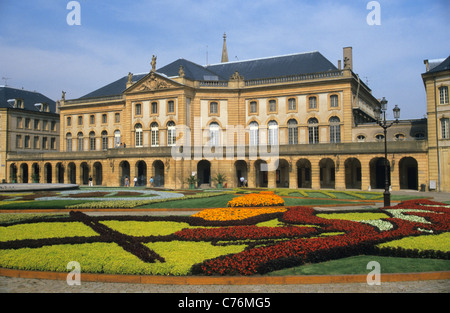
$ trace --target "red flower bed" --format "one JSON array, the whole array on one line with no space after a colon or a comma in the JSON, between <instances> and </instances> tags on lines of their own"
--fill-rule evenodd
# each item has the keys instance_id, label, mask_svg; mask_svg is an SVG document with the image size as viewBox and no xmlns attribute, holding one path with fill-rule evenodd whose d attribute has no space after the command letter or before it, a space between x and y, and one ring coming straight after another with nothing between
<instances>
[{"instance_id":1,"label":"red flower bed","mask_svg":"<svg viewBox=\"0 0 450 313\"><path fill-rule=\"evenodd\" d=\"M423 235L422 229L432 230L436 233L450 230L449 218L450 210L439 203L420 200L422 201L406 201L392 209L422 210L423 212L407 212L403 214L411 214L424 217L432 223L428 224L415 222L398 218L392 218L384 219L394 225L393 230L380 232L377 228L364 223L341 220L334 220L317 217L313 209L304 207L293 207L283 214L282 221L293 224L309 224L321 226L320 233L327 232L344 232L344 234L335 236L311 238L310 239L298 238L268 246L252 248L236 254L222 257L207 261L194 267L194 271L198 274L215 275L247 275L260 274L293 265L299 265L309 262L317 262L351 255L369 253L374 251L374 245L380 243L409 236ZM265 228L257 236L264 236ZM215 236L212 232L209 236ZM445 257L448 258L448 252Z\"/></svg>"}]
</instances>

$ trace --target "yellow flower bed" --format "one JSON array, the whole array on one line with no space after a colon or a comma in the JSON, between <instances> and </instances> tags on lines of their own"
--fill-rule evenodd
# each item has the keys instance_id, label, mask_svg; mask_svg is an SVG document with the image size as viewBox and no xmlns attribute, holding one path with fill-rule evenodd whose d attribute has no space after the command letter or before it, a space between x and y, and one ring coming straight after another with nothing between
<instances>
[{"instance_id":1,"label":"yellow flower bed","mask_svg":"<svg viewBox=\"0 0 450 313\"><path fill-rule=\"evenodd\" d=\"M264 214L284 212L288 209L285 208L215 208L211 209L206 209L200 212L193 215L195 217L199 217L205 220L212 221L227 221L240 220L252 217L259 215Z\"/></svg>"},{"instance_id":2,"label":"yellow flower bed","mask_svg":"<svg viewBox=\"0 0 450 313\"><path fill-rule=\"evenodd\" d=\"M284 200L279 196L270 191L264 191L257 194L254 193L235 198L228 202L228 207L255 207L276 206L284 206Z\"/></svg>"}]
</instances>

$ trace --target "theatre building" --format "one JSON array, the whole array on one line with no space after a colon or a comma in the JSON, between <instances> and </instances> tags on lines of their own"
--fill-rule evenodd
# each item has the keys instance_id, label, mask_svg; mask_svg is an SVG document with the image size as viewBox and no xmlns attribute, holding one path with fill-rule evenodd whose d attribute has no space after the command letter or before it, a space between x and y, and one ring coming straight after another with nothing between
<instances>
[{"instance_id":1,"label":"theatre building","mask_svg":"<svg viewBox=\"0 0 450 313\"><path fill-rule=\"evenodd\" d=\"M139 185L147 185L153 176L155 186L170 188L188 188L187 178L194 173L198 179L198 187L216 187L214 179L219 173L225 175L227 187L238 187L240 177L244 177L250 187L357 189L364 190L385 188L384 130L376 124L375 111L380 108L381 95L375 95L353 70L352 47L343 48L343 59L333 64L319 52L309 52L242 61L228 61L225 48L221 63L203 66L184 59L179 59L162 67L157 68L157 60L154 56L146 73L136 74L130 73L78 99L60 99L60 151L35 154L33 160L28 156L16 155L8 159L9 167L31 166L36 161L41 169L48 165L53 176L41 176L41 182L74 183L86 186L91 176L95 185L122 186L127 176L132 181L136 176ZM429 185L429 172L427 148L427 120L402 120L388 130L388 173L392 189L419 189L421 184Z\"/></svg>"}]
</instances>

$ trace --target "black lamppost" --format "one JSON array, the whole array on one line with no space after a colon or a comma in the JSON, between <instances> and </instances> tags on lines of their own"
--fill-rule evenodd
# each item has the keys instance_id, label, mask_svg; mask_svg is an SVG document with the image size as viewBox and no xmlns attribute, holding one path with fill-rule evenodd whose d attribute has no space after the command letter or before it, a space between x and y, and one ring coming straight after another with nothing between
<instances>
[{"instance_id":1,"label":"black lamppost","mask_svg":"<svg viewBox=\"0 0 450 313\"><path fill-rule=\"evenodd\" d=\"M386 117L387 105L388 101L383 97L380 103L381 105L381 110L376 108L375 113L377 119L377 123L384 129L384 134L385 156L385 181L384 202L384 206L386 207L390 206L390 193L389 189L390 185L389 178L388 166L387 151L387 129L394 124L399 122L400 113L400 109L396 104L393 110L395 121L388 123L387 124ZM383 113L383 119L381 119L381 113Z\"/></svg>"}]
</instances>

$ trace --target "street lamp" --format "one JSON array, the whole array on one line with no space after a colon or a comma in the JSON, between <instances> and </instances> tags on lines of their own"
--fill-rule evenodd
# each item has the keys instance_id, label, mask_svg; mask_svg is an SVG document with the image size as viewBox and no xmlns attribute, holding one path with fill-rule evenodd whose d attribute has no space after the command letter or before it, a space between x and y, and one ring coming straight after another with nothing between
<instances>
[{"instance_id":1,"label":"street lamp","mask_svg":"<svg viewBox=\"0 0 450 313\"><path fill-rule=\"evenodd\" d=\"M377 124L384 129L384 135L385 157L385 181L384 202L384 206L386 207L390 206L390 193L389 188L390 184L389 179L388 165L387 154L387 129L393 125L399 122L400 114L400 109L396 104L393 110L395 121L389 123L386 121L386 117L387 105L388 101L387 101L384 96L380 103L382 108L375 110L376 120L377 118ZM381 113L383 113L383 119L381 119Z\"/></svg>"}]
</instances>

